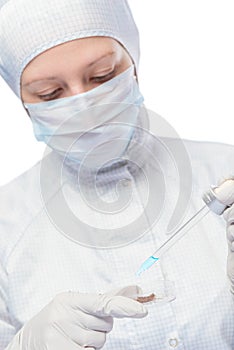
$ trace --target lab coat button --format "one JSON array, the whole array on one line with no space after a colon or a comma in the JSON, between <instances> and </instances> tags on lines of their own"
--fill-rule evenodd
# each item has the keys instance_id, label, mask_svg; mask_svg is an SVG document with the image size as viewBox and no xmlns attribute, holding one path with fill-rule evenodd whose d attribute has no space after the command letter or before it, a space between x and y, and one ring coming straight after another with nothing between
<instances>
[{"instance_id":1,"label":"lab coat button","mask_svg":"<svg viewBox=\"0 0 234 350\"><path fill-rule=\"evenodd\" d=\"M177 338L171 338L170 337L169 342L170 347L175 348L179 345L179 342Z\"/></svg>"}]
</instances>

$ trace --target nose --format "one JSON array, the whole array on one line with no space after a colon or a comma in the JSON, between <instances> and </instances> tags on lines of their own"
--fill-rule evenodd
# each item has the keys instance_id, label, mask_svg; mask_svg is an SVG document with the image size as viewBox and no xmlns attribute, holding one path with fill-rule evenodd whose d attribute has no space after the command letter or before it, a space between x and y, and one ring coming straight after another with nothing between
<instances>
[{"instance_id":1,"label":"nose","mask_svg":"<svg viewBox=\"0 0 234 350\"><path fill-rule=\"evenodd\" d=\"M83 82L76 82L76 83L69 85L67 91L66 95L68 96L72 96L84 93L92 89L92 87L90 85L86 84Z\"/></svg>"}]
</instances>

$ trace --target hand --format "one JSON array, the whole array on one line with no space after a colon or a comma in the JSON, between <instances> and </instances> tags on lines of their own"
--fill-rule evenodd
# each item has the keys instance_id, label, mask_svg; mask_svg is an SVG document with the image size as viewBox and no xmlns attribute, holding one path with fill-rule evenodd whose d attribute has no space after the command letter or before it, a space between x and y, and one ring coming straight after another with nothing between
<instances>
[{"instance_id":1,"label":"hand","mask_svg":"<svg viewBox=\"0 0 234 350\"><path fill-rule=\"evenodd\" d=\"M234 179L230 179L223 182L214 190L218 199L223 203L230 206L229 208L228 208L224 211L223 216L227 223L226 229L228 245L227 269L227 274L231 283L231 291L234 295L234 203Z\"/></svg>"},{"instance_id":2,"label":"hand","mask_svg":"<svg viewBox=\"0 0 234 350\"><path fill-rule=\"evenodd\" d=\"M16 335L13 340L5 350L62 350L67 349L71 350L88 349L99 349L103 347L106 340L106 334L112 330L114 317L119 318L128 317L141 318L147 315L147 311L143 305L132 299L139 291L139 287L135 286L129 286L129 287L103 294L88 294L73 292L64 292L58 295L33 318L23 326L23 327Z\"/></svg>"}]
</instances>

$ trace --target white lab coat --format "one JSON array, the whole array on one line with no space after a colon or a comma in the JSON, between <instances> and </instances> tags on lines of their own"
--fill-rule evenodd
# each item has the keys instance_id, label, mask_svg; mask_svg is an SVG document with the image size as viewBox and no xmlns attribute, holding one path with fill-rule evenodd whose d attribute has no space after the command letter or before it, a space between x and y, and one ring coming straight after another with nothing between
<instances>
[{"instance_id":1,"label":"white lab coat","mask_svg":"<svg viewBox=\"0 0 234 350\"><path fill-rule=\"evenodd\" d=\"M60 291L75 290L82 292L95 292L108 290L114 287L136 283L134 275L141 263L167 238L163 230L167 225L173 211L178 193L178 182L170 170L171 163L161 158L161 164L167 182L164 207L160 218L150 231L134 242L117 249L97 249L83 246L63 235L48 217L40 192L40 162L0 190L0 349L3 350L23 324L29 320L43 308ZM227 249L224 219L210 213L200 222L157 263L144 276L145 283L150 285L152 279L163 278L175 281L175 289L176 299L170 303L149 305L149 315L143 319L127 319L115 320L112 332L108 335L104 350L131 349L164 350L169 349L230 350L234 348L234 301L229 289L229 282L226 276L226 263ZM184 141L191 161L193 176L193 190L184 221L203 205L201 198L204 191L221 178L234 172L234 147L223 144L204 142ZM139 172L131 172L131 168L125 162L117 169L113 169L98 178L105 196L113 197L113 185L111 179L125 179L119 190L133 189L132 195L133 201L132 207L133 214L141 210L145 183ZM64 196L70 201L70 208L84 219L87 213L87 221L92 222L94 228L92 232L95 237L95 226L103 219L85 210L79 193L73 185L73 171L67 167L65 174ZM58 190L55 185L56 171L51 171L48 177L43 179L48 186L47 203L53 199ZM142 165L157 181L157 167L149 156ZM119 224L119 216L112 215L103 225L107 228ZM49 159L52 169L56 169L57 156L52 152ZM122 215L121 220L129 220L130 212ZM85 228L77 226L77 232Z\"/></svg>"}]
</instances>

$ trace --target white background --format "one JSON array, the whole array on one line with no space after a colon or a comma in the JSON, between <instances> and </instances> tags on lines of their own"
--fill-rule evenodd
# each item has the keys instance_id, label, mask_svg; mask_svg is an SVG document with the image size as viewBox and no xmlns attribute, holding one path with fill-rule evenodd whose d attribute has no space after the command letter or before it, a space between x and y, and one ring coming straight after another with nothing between
<instances>
[{"instance_id":1,"label":"white background","mask_svg":"<svg viewBox=\"0 0 234 350\"><path fill-rule=\"evenodd\" d=\"M215 141L234 144L234 43L234 0L198 0L194 1L184 0L129 0L141 35L141 60L139 76L141 90L146 98L146 106L161 115L176 129L180 136L187 139ZM0 185L4 184L27 169L39 159L45 147L35 140L32 131L31 124L19 101L4 82L0 78L0 96L1 100L0 109L1 124L0 133L0 158L1 162Z\"/></svg>"}]
</instances>

